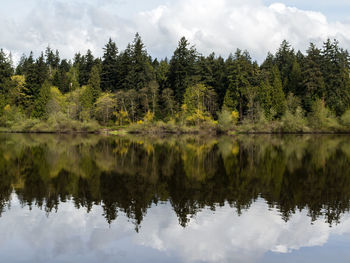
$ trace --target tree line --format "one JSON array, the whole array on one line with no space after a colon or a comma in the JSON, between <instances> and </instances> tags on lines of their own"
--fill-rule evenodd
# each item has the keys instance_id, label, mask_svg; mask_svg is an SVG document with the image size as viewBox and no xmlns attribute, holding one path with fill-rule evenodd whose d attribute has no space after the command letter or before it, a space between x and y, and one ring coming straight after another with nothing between
<instances>
[{"instance_id":1,"label":"tree line","mask_svg":"<svg viewBox=\"0 0 350 263\"><path fill-rule=\"evenodd\" d=\"M266 121L271 122L288 118L286 123L295 123L300 126L306 117L313 120L314 126L333 125L332 120L339 119L350 126L350 88L349 55L348 51L340 47L337 40L326 40L321 49L311 42L305 54L292 48L288 41L283 41L275 54L269 53L266 58L260 65L252 59L248 51L237 50L226 58L212 54L205 56L201 54L185 38L181 38L170 60L166 58L161 60L152 58L148 53L140 35L136 34L134 40L121 52L111 38L104 47L102 58L95 57L89 49L85 54L77 53L72 60L61 59L59 52L48 47L35 59L32 51L28 56L23 55L15 68L9 55L0 50L0 126L9 127L17 123L30 120L28 125L35 125L35 121L70 120L85 122L96 120L103 125L122 125L158 121L170 122L191 125L206 123L217 124L229 126L238 123Z\"/></svg>"}]
</instances>

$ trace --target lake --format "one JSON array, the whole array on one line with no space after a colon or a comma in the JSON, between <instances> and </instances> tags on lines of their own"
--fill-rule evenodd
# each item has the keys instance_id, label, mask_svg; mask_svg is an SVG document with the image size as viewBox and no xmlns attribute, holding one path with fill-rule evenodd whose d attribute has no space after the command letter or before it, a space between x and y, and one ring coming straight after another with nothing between
<instances>
[{"instance_id":1,"label":"lake","mask_svg":"<svg viewBox=\"0 0 350 263\"><path fill-rule=\"evenodd\" d=\"M231 137L170 136L158 137L128 136L23 134L0 134L0 262L250 262L255 263L288 262L350 262L350 137L339 135L255 135Z\"/></svg>"}]
</instances>

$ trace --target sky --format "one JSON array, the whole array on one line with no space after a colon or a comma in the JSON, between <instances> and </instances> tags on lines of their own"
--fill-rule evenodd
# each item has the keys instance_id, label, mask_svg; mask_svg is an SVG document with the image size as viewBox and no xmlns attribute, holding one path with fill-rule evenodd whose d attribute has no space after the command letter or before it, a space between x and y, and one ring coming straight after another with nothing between
<instances>
[{"instance_id":1,"label":"sky","mask_svg":"<svg viewBox=\"0 0 350 263\"><path fill-rule=\"evenodd\" d=\"M311 41L320 46L328 38L337 38L343 48L350 49L350 0L286 0L282 1L262 0L128 0L3 0L0 12L0 47L6 51L11 52L16 63L23 52L27 54L32 50L37 57L47 46L59 50L62 58L72 58L76 52L84 53L90 48L96 56L102 56L104 47L110 37L116 42L119 50L123 50L128 43L132 41L136 31L140 34L150 55L160 58L170 57L177 45L179 39L184 36L194 45L200 53L207 55L214 51L217 55L227 56L238 48L248 50L251 54L252 58L260 62L265 58L268 51L275 52L282 40L287 39L296 50L305 51Z\"/></svg>"}]
</instances>

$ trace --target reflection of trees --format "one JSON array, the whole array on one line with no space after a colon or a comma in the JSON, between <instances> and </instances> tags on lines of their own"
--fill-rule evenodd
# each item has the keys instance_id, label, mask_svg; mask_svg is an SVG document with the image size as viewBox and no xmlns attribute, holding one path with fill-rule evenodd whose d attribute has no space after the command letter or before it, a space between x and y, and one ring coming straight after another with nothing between
<instances>
[{"instance_id":1,"label":"reflection of trees","mask_svg":"<svg viewBox=\"0 0 350 263\"><path fill-rule=\"evenodd\" d=\"M58 209L59 203L71 199L77 207L85 207L89 213L94 204L101 204L104 210L104 216L109 223L116 219L119 213L124 213L134 222L137 230L151 204L163 201L170 201L179 219L179 223L185 227L190 217L204 207L214 208L227 202L241 213L260 197L264 198L271 207L277 207L285 221L297 210L307 209L312 221L322 216L331 224L339 222L343 213L349 211L350 189L350 141L345 136L240 136L234 139L229 137L215 138L173 137L168 138L114 137L103 137L95 135L78 136L68 135L0 135L0 212L8 204L13 188L23 205L43 207L47 213Z\"/></svg>"}]
</instances>

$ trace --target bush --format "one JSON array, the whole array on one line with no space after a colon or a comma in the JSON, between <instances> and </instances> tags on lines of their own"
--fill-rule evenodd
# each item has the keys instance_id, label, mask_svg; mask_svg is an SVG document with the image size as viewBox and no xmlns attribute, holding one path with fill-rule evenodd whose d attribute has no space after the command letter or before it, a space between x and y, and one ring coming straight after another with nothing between
<instances>
[{"instance_id":1,"label":"bush","mask_svg":"<svg viewBox=\"0 0 350 263\"><path fill-rule=\"evenodd\" d=\"M301 107L297 106L297 107L294 114L289 110L287 110L281 120L282 122L282 130L285 132L302 132L306 130L307 130L307 122L304 116L303 109L302 111Z\"/></svg>"},{"instance_id":2,"label":"bush","mask_svg":"<svg viewBox=\"0 0 350 263\"><path fill-rule=\"evenodd\" d=\"M347 128L350 128L350 109L346 111L341 117L341 124Z\"/></svg>"},{"instance_id":3,"label":"bush","mask_svg":"<svg viewBox=\"0 0 350 263\"><path fill-rule=\"evenodd\" d=\"M229 110L225 109L222 110L222 111L218 113L218 124L221 130L227 130L234 127L237 123L239 115L237 111L234 111L230 112Z\"/></svg>"},{"instance_id":4,"label":"bush","mask_svg":"<svg viewBox=\"0 0 350 263\"><path fill-rule=\"evenodd\" d=\"M308 118L309 124L313 129L320 131L335 131L340 129L341 128L336 117L335 116L327 107L326 109L324 102L319 99L314 102L312 106L312 110L310 113Z\"/></svg>"}]
</instances>

